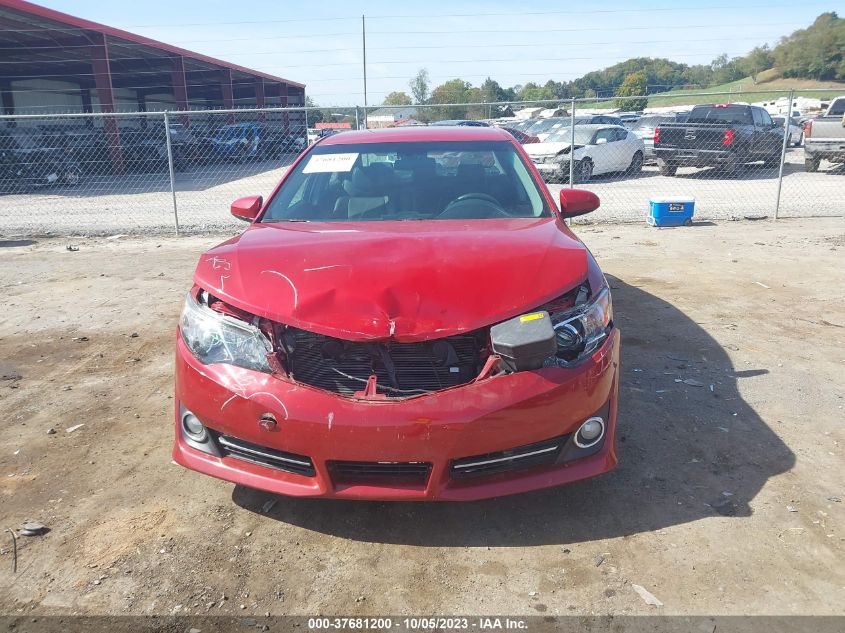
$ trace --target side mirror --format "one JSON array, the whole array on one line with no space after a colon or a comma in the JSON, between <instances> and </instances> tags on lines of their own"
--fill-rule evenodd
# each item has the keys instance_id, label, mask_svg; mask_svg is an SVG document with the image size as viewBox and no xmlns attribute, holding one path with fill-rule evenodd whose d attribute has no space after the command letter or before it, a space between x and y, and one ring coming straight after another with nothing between
<instances>
[{"instance_id":1,"label":"side mirror","mask_svg":"<svg viewBox=\"0 0 845 633\"><path fill-rule=\"evenodd\" d=\"M600 138L596 140L595 144L598 145L606 144L609 141L605 138Z\"/></svg>"},{"instance_id":2,"label":"side mirror","mask_svg":"<svg viewBox=\"0 0 845 633\"><path fill-rule=\"evenodd\" d=\"M232 215L239 219L251 222L255 220L261 209L263 202L262 196L250 196L237 199L231 205L230 210Z\"/></svg>"},{"instance_id":3,"label":"side mirror","mask_svg":"<svg viewBox=\"0 0 845 633\"><path fill-rule=\"evenodd\" d=\"M590 191L579 189L562 189L560 192L560 214L562 218L570 218L586 214L591 212L600 207L600 200L598 196Z\"/></svg>"}]
</instances>

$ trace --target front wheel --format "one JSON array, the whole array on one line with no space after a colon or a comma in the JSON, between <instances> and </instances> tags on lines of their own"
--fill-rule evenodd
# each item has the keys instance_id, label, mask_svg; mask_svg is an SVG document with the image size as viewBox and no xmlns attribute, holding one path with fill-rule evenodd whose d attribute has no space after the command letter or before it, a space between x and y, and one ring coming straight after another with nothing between
<instances>
[{"instance_id":1,"label":"front wheel","mask_svg":"<svg viewBox=\"0 0 845 633\"><path fill-rule=\"evenodd\" d=\"M642 171L643 163L643 155L641 151L637 151L632 158L631 162L629 166L626 171L626 175L634 175L638 174Z\"/></svg>"},{"instance_id":2,"label":"front wheel","mask_svg":"<svg viewBox=\"0 0 845 633\"><path fill-rule=\"evenodd\" d=\"M820 166L821 159L817 158L809 157L805 157L805 171L813 173L818 171Z\"/></svg>"},{"instance_id":3,"label":"front wheel","mask_svg":"<svg viewBox=\"0 0 845 633\"><path fill-rule=\"evenodd\" d=\"M68 166L64 171L62 178L63 183L70 186L75 186L79 185L81 178L81 170L76 166Z\"/></svg>"},{"instance_id":4,"label":"front wheel","mask_svg":"<svg viewBox=\"0 0 845 633\"><path fill-rule=\"evenodd\" d=\"M591 179L593 172L593 164L590 159L586 158L580 161L576 166L575 171L575 178L577 183L586 183Z\"/></svg>"}]
</instances>

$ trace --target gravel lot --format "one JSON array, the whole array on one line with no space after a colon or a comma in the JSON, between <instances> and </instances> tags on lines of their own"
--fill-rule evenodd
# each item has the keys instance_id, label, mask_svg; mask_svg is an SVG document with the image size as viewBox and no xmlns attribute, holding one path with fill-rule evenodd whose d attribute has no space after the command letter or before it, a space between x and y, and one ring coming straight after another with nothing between
<instances>
[{"instance_id":1,"label":"gravel lot","mask_svg":"<svg viewBox=\"0 0 845 633\"><path fill-rule=\"evenodd\" d=\"M89 177L77 188L58 187L29 194L0 196L0 235L42 235L165 234L173 231L173 201L167 173L131 174L117 178L109 176ZM695 196L697 218L708 220L750 216L773 216L777 192L777 169L752 166L739 179L724 179L712 169L683 168L677 177L661 177L653 165L647 165L639 177L601 176L584 186L602 197L602 208L581 221L587 223L629 222L643 220L650 196ZM199 233L238 227L239 223L227 213L231 201L245 195L269 195L292 157L284 161L240 164L230 163L191 168L176 175L180 225L186 232ZM803 148L792 148L787 153L780 209L780 217L845 216L845 167L823 162L821 173L804 173ZM560 185L552 185L553 192L559 190Z\"/></svg>"},{"instance_id":2,"label":"gravel lot","mask_svg":"<svg viewBox=\"0 0 845 633\"><path fill-rule=\"evenodd\" d=\"M845 226L835 219L702 223L692 228L658 230L639 225L589 226L580 231L608 275L623 336L623 374L620 397L620 466L609 475L558 489L471 504L354 503L276 498L193 473L171 464L173 328L198 255L220 237L0 240L0 276L5 304L0 329L0 526L18 527L27 519L43 521L51 530L41 537L18 537L18 573L13 575L9 535L0 540L0 614L326 614L814 614L845 615L845 482L843 474L845 383ZM664 604L646 605L633 585L644 587Z\"/></svg>"}]
</instances>

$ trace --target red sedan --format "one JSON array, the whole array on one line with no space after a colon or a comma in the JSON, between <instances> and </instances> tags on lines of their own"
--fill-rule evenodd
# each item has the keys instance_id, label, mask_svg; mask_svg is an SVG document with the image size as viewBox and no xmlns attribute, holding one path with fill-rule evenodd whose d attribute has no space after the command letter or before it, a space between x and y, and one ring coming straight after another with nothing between
<instances>
[{"instance_id":1,"label":"red sedan","mask_svg":"<svg viewBox=\"0 0 845 633\"><path fill-rule=\"evenodd\" d=\"M511 135L498 129L417 127L343 133L324 139L302 153L267 200L246 197L232 204L232 214L251 223L242 233L201 256L176 335L175 461L191 469L250 487L286 495L389 500L471 500L536 490L598 475L614 468L620 343L607 282L591 254L563 220L596 209L600 203L592 192L563 189L559 209L523 150Z\"/></svg>"}]
</instances>

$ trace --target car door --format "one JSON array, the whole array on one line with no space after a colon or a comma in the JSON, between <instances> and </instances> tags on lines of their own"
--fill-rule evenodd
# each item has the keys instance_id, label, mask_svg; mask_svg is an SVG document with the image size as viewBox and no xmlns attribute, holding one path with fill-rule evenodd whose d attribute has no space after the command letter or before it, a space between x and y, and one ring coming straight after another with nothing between
<instances>
[{"instance_id":1,"label":"car door","mask_svg":"<svg viewBox=\"0 0 845 633\"><path fill-rule=\"evenodd\" d=\"M594 167L593 174L601 174L610 172L618 169L619 159L615 155L619 145L616 141L616 133L614 128L603 128L598 131L593 139L594 145L590 147Z\"/></svg>"},{"instance_id":2,"label":"car door","mask_svg":"<svg viewBox=\"0 0 845 633\"><path fill-rule=\"evenodd\" d=\"M774 154L779 154L783 141L783 135L788 133L790 121L788 117L785 117L784 128L782 129L775 125L770 115L766 110L761 108L760 113L761 122L759 150L759 156L764 159L769 158Z\"/></svg>"},{"instance_id":3,"label":"car door","mask_svg":"<svg viewBox=\"0 0 845 633\"><path fill-rule=\"evenodd\" d=\"M639 148L636 135L626 129L619 127L616 131L617 140L614 144L619 147L617 152L620 162L618 170L626 170L631 164L635 153Z\"/></svg>"}]
</instances>

